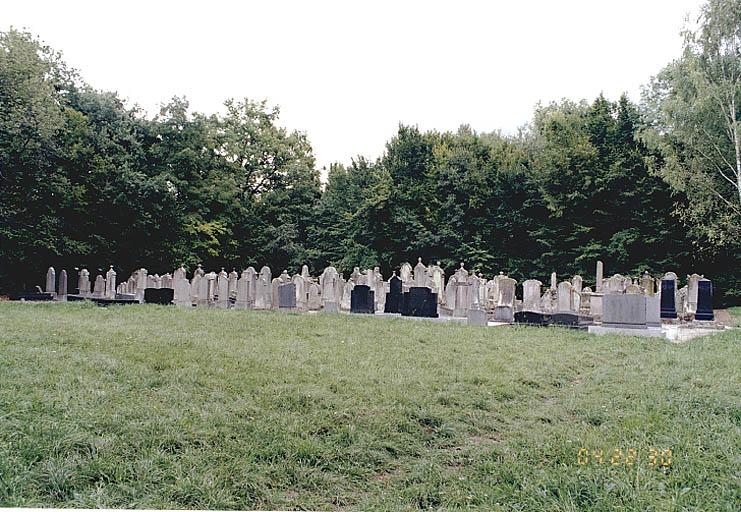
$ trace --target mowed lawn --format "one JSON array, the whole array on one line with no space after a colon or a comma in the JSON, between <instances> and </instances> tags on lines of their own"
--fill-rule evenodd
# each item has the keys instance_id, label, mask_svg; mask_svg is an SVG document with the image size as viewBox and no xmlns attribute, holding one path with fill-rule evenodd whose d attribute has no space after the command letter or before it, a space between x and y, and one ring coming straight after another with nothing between
<instances>
[{"instance_id":1,"label":"mowed lawn","mask_svg":"<svg viewBox=\"0 0 741 512\"><path fill-rule=\"evenodd\" d=\"M149 305L101 308L87 304L0 304L0 505L7 506L251 509L383 510L469 507L496 510L739 510L741 463L741 331L737 329L678 345L650 338L600 337L563 329L514 327L492 328L362 316L167 308Z\"/></svg>"}]
</instances>

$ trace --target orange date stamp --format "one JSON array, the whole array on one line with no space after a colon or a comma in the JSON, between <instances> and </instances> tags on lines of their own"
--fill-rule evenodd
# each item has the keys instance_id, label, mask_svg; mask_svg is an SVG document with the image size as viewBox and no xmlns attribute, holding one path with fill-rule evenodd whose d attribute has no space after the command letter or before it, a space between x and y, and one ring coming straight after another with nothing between
<instances>
[{"instance_id":1,"label":"orange date stamp","mask_svg":"<svg viewBox=\"0 0 741 512\"><path fill-rule=\"evenodd\" d=\"M577 453L577 463L582 466L591 465L632 466L640 464L645 464L651 467L658 467L667 468L672 465L672 450L669 448L664 449L654 448L650 448L640 451L635 448L615 448L611 450L580 448Z\"/></svg>"}]
</instances>

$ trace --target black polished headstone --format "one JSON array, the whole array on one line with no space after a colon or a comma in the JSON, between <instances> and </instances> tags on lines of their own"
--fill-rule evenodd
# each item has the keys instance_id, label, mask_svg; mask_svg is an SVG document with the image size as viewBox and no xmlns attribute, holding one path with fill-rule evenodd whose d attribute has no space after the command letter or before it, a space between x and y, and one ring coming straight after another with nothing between
<instances>
[{"instance_id":1,"label":"black polished headstone","mask_svg":"<svg viewBox=\"0 0 741 512\"><path fill-rule=\"evenodd\" d=\"M542 326L546 326L550 324L551 320L550 315L542 313L530 311L520 311L514 313L514 319L515 323L520 323L530 325Z\"/></svg>"},{"instance_id":2,"label":"black polished headstone","mask_svg":"<svg viewBox=\"0 0 741 512\"><path fill-rule=\"evenodd\" d=\"M431 292L430 288L426 287L411 287L406 297L406 305L405 310L402 314L406 316L423 317L438 318L437 305L437 294Z\"/></svg>"},{"instance_id":3,"label":"black polished headstone","mask_svg":"<svg viewBox=\"0 0 741 512\"><path fill-rule=\"evenodd\" d=\"M409 316L410 295L408 291L402 293L400 298L399 311L402 316Z\"/></svg>"},{"instance_id":4,"label":"black polished headstone","mask_svg":"<svg viewBox=\"0 0 741 512\"><path fill-rule=\"evenodd\" d=\"M698 282L698 294L697 307L695 315L695 320L711 321L714 320L713 305L713 301L712 294L713 296L712 282L709 280L702 280Z\"/></svg>"},{"instance_id":5,"label":"black polished headstone","mask_svg":"<svg viewBox=\"0 0 741 512\"><path fill-rule=\"evenodd\" d=\"M661 281L661 291L660 314L660 318L677 318L675 302L675 281L670 279Z\"/></svg>"},{"instance_id":6,"label":"black polished headstone","mask_svg":"<svg viewBox=\"0 0 741 512\"><path fill-rule=\"evenodd\" d=\"M296 309L296 285L293 283L287 283L279 286L278 289L278 305L279 309Z\"/></svg>"},{"instance_id":7,"label":"black polished headstone","mask_svg":"<svg viewBox=\"0 0 741 512\"><path fill-rule=\"evenodd\" d=\"M174 289L170 288L145 288L144 293L144 302L150 304L154 304L167 305L172 304L174 296Z\"/></svg>"},{"instance_id":8,"label":"black polished headstone","mask_svg":"<svg viewBox=\"0 0 741 512\"><path fill-rule=\"evenodd\" d=\"M375 314L374 293L368 285L356 285L351 292L351 306L350 310L352 313Z\"/></svg>"},{"instance_id":9,"label":"black polished headstone","mask_svg":"<svg viewBox=\"0 0 741 512\"><path fill-rule=\"evenodd\" d=\"M401 279L394 275L389 281L389 292L386 293L386 299L384 309L385 313L401 313L402 287L402 283Z\"/></svg>"}]
</instances>

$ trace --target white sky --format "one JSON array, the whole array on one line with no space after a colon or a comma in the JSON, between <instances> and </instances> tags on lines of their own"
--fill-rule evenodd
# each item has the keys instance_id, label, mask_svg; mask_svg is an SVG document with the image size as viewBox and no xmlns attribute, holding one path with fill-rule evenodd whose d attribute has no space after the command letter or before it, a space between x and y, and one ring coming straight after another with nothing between
<instances>
[{"instance_id":1,"label":"white sky","mask_svg":"<svg viewBox=\"0 0 741 512\"><path fill-rule=\"evenodd\" d=\"M186 95L194 110L210 113L220 110L226 97L265 99L281 107L281 125L307 132L320 168L336 161L348 163L353 156L379 157L400 123L417 124L422 129L454 130L465 122L479 132L499 129L510 134L530 119L537 101L593 99L601 92L613 100L623 92L638 101L641 86L681 52L680 31L687 13L697 14L701 0L469 1L264 1L260 2L176 1L41 1L25 0L0 3L0 29L27 28L54 48L95 88L114 91L153 114L169 97Z\"/></svg>"}]
</instances>

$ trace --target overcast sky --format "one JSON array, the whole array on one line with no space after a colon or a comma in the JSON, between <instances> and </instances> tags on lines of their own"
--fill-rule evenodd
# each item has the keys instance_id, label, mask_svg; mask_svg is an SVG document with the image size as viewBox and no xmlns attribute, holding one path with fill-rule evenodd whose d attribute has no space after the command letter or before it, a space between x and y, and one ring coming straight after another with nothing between
<instances>
[{"instance_id":1,"label":"overcast sky","mask_svg":"<svg viewBox=\"0 0 741 512\"><path fill-rule=\"evenodd\" d=\"M549 1L315 1L229 2L207 1L153 1L90 2L25 0L0 3L0 29L27 28L54 48L95 88L116 91L129 102L156 114L160 104L175 95L186 96L195 110L210 113L221 110L223 101L231 96L265 99L281 108L281 125L308 133L320 168L334 161L348 162L354 156L379 157L400 123L416 124L422 129L453 130L465 122L479 132L498 130L511 133L530 119L537 101L592 99L601 92L614 100L623 92L638 101L641 86L681 52L680 30L688 13L696 16L702 2L693 0Z\"/></svg>"}]
</instances>

